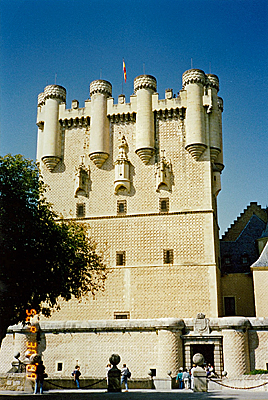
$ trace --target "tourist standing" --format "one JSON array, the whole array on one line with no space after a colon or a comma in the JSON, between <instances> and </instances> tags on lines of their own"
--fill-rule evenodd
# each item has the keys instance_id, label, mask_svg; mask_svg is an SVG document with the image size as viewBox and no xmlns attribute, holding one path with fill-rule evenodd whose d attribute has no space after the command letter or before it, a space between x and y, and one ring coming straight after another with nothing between
<instances>
[{"instance_id":1,"label":"tourist standing","mask_svg":"<svg viewBox=\"0 0 268 400\"><path fill-rule=\"evenodd\" d=\"M191 388L193 391L194 387L194 374L193 374L196 368L196 364L193 364L193 366L191 370Z\"/></svg>"},{"instance_id":2,"label":"tourist standing","mask_svg":"<svg viewBox=\"0 0 268 400\"><path fill-rule=\"evenodd\" d=\"M183 369L181 368L180 367L179 372L177 375L176 382L179 382L179 389L183 389Z\"/></svg>"},{"instance_id":3,"label":"tourist standing","mask_svg":"<svg viewBox=\"0 0 268 400\"><path fill-rule=\"evenodd\" d=\"M105 369L106 371L107 385L108 383L108 373L111 368L112 368L110 363L108 364L107 365Z\"/></svg>"},{"instance_id":4,"label":"tourist standing","mask_svg":"<svg viewBox=\"0 0 268 400\"><path fill-rule=\"evenodd\" d=\"M124 391L128 392L128 378L129 378L131 374L127 366L125 365L127 364L123 364L123 367L121 371L121 386L124 382L125 386L125 387L126 390Z\"/></svg>"},{"instance_id":5,"label":"tourist standing","mask_svg":"<svg viewBox=\"0 0 268 400\"><path fill-rule=\"evenodd\" d=\"M40 394L43 394L43 385L45 374L45 366L43 365L43 361L39 361L41 362L37 363L36 372L35 388L34 393L37 394L38 388L38 383L40 383Z\"/></svg>"},{"instance_id":6,"label":"tourist standing","mask_svg":"<svg viewBox=\"0 0 268 400\"><path fill-rule=\"evenodd\" d=\"M74 380L78 389L80 389L80 383L79 378L81 375L80 368L81 367L77 365L75 368L75 369L72 374L74 376Z\"/></svg>"},{"instance_id":7,"label":"tourist standing","mask_svg":"<svg viewBox=\"0 0 268 400\"><path fill-rule=\"evenodd\" d=\"M187 369L185 369L185 371L183 373L182 377L185 389L189 389L189 385L190 375Z\"/></svg>"}]
</instances>

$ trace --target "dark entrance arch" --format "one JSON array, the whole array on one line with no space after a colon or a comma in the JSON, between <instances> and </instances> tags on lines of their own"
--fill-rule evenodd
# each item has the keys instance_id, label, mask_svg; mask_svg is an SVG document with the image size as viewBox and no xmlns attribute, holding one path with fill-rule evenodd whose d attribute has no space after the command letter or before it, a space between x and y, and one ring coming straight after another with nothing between
<instances>
[{"instance_id":1,"label":"dark entrance arch","mask_svg":"<svg viewBox=\"0 0 268 400\"><path fill-rule=\"evenodd\" d=\"M207 364L212 364L210 365L214 366L214 344L191 344L190 349L191 347L191 361L192 359L194 354L199 353L201 353L204 357L206 365Z\"/></svg>"}]
</instances>

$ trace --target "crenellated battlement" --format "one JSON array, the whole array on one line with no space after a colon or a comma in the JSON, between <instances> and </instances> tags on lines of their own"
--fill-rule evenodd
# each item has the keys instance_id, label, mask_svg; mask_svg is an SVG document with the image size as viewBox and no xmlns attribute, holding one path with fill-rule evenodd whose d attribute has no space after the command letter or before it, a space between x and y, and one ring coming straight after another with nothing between
<instances>
[{"instance_id":1,"label":"crenellated battlement","mask_svg":"<svg viewBox=\"0 0 268 400\"><path fill-rule=\"evenodd\" d=\"M113 101L111 83L105 80L95 80L90 83L90 99L85 101L85 106L81 108L77 100L72 101L72 109L66 109L66 89L58 85L48 85L38 97L38 112L37 123L39 130L38 153L38 158L44 161L51 171L62 158L60 147L60 131L75 128L90 130L89 151L89 157L100 169L110 154L109 138L110 134L110 124L130 123L135 125L135 152L140 157L144 164L148 164L156 150L155 137L155 125L157 120L168 120L177 119L184 121L185 143L185 148L196 161L202 160L202 155L206 154L205 159L210 158L214 164L214 171L218 172L223 170L221 128L221 114L223 110L223 101L217 94L219 87L219 78L213 74L207 74L199 69L191 69L184 72L182 76L182 88L177 96L173 96L173 89L167 89L163 100L158 98L156 78L150 75L139 75L134 80L134 93L130 98L130 103L126 102L125 95L119 95L117 105ZM220 188L218 183L216 191Z\"/></svg>"}]
</instances>

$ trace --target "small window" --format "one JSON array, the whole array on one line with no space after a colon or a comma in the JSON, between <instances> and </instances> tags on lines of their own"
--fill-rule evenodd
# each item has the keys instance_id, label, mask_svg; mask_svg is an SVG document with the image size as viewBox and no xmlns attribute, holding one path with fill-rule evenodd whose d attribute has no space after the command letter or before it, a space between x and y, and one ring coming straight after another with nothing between
<instances>
[{"instance_id":1,"label":"small window","mask_svg":"<svg viewBox=\"0 0 268 400\"><path fill-rule=\"evenodd\" d=\"M125 265L125 251L120 251L116 252L116 265L121 266Z\"/></svg>"},{"instance_id":2,"label":"small window","mask_svg":"<svg viewBox=\"0 0 268 400\"><path fill-rule=\"evenodd\" d=\"M224 310L225 316L234 316L236 315L235 304L235 297L230 296L228 297L224 297Z\"/></svg>"},{"instance_id":3,"label":"small window","mask_svg":"<svg viewBox=\"0 0 268 400\"><path fill-rule=\"evenodd\" d=\"M57 372L62 372L63 370L63 363L61 362L57 362Z\"/></svg>"},{"instance_id":4,"label":"small window","mask_svg":"<svg viewBox=\"0 0 268 400\"><path fill-rule=\"evenodd\" d=\"M130 312L128 311L124 311L122 312L114 312L114 319L129 319L130 317Z\"/></svg>"},{"instance_id":5,"label":"small window","mask_svg":"<svg viewBox=\"0 0 268 400\"><path fill-rule=\"evenodd\" d=\"M127 205L126 200L118 200L117 203L117 214L126 214Z\"/></svg>"},{"instance_id":6,"label":"small window","mask_svg":"<svg viewBox=\"0 0 268 400\"><path fill-rule=\"evenodd\" d=\"M76 206L76 215L79 219L80 218L85 216L85 203L77 203Z\"/></svg>"},{"instance_id":7,"label":"small window","mask_svg":"<svg viewBox=\"0 0 268 400\"><path fill-rule=\"evenodd\" d=\"M230 256L225 256L224 259L224 264L226 265L230 265L231 264L231 260Z\"/></svg>"},{"instance_id":8,"label":"small window","mask_svg":"<svg viewBox=\"0 0 268 400\"><path fill-rule=\"evenodd\" d=\"M163 199L159 199L159 212L164 213L168 212L169 210L169 198L161 198Z\"/></svg>"},{"instance_id":9,"label":"small window","mask_svg":"<svg viewBox=\"0 0 268 400\"><path fill-rule=\"evenodd\" d=\"M247 265L248 263L248 256L246 255L242 255L241 260L243 265Z\"/></svg>"},{"instance_id":10,"label":"small window","mask_svg":"<svg viewBox=\"0 0 268 400\"><path fill-rule=\"evenodd\" d=\"M164 250L163 251L163 260L164 264L173 264L173 250L171 249L166 249Z\"/></svg>"}]
</instances>

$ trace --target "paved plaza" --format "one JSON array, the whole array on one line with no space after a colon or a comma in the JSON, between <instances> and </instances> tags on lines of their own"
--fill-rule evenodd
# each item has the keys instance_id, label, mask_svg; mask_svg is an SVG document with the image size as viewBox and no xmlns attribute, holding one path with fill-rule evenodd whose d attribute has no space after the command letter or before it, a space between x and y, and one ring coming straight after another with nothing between
<instances>
[{"instance_id":1,"label":"paved plaza","mask_svg":"<svg viewBox=\"0 0 268 400\"><path fill-rule=\"evenodd\" d=\"M47 391L42 395L35 395L35 397L40 396L46 397L50 399L61 400L115 400L119 399L122 400L126 399L131 400L195 400L205 400L203 399L214 400L220 399L225 400L257 400L268 399L268 392L247 390L212 391L205 393L194 393L188 390L174 390L166 392L165 391L145 390L131 390L127 393L123 391L120 393L109 393L105 390L53 390ZM33 394L28 394L20 392L6 392L0 391L0 399L28 400L33 397Z\"/></svg>"}]
</instances>

